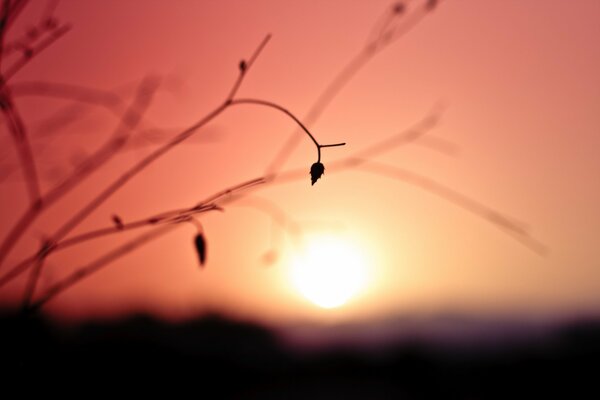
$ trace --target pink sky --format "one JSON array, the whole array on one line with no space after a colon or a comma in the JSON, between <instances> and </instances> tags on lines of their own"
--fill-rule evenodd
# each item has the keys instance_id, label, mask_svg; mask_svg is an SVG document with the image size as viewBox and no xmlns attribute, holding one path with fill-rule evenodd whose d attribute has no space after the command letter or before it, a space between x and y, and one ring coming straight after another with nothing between
<instances>
[{"instance_id":1,"label":"pink sky","mask_svg":"<svg viewBox=\"0 0 600 400\"><path fill-rule=\"evenodd\" d=\"M315 160L315 149L306 137L297 148L285 168L306 168L304 180L261 188L255 195L274 203L301 226L305 235L327 232L358 242L370 261L371 282L361 294L339 309L321 310L301 297L288 280L289 259L295 248L289 238L276 243L283 259L268 269L261 264L261 255L270 247L271 221L244 199L201 217L209 246L209 264L200 271L192 244L196 228L187 224L86 279L47 304L45 310L55 316L81 318L145 311L169 318L180 318L214 310L269 322L360 320L404 313L457 312L551 314L598 312L600 303L600 179L600 74L600 5L599 1L445 0L408 33L369 61L310 129L322 143L347 142L345 147L322 150L326 175L311 187L307 170ZM64 1L60 2L54 14L62 22L72 23L72 30L36 58L13 78L11 84L29 81L62 82L118 92L130 103L136 85L148 75L162 76L162 85L145 116L144 127L166 128L169 136L197 121L222 102L236 78L239 60L247 58L268 32L274 35L244 80L238 96L274 101L302 118L327 84L362 47L374 25L392 4L386 1L137 1ZM226 110L188 141L160 159L106 202L73 233L110 225L112 213L130 221L172 209L191 206L210 194L262 174L295 127L288 117L271 109L242 105ZM375 160L419 173L528 224L534 237L549 248L547 256L538 255L489 222L433 194L397 180L355 169L327 174L327 165L417 123L439 104L444 105L439 124L428 134L434 138L389 151ZM95 107L48 139L45 119L71 102L41 97L17 97L17 102L30 133L45 191L73 168L69 165L98 146L118 122L108 111ZM53 233L62 220L157 145L125 151L39 219L0 269L0 274L33 251L41 236ZM130 237L116 235L51 256L38 288L40 293L62 277ZM27 194L17 171L1 183L0 212L2 237L26 206ZM9 34L8 42L22 36L28 26L36 23L46 4L40 0L30 4ZM0 288L0 304L16 307L20 302L24 279ZM3 126L2 163L8 165L16 160L7 129ZM459 150L454 155L443 154L422 144L450 142Z\"/></svg>"}]
</instances>

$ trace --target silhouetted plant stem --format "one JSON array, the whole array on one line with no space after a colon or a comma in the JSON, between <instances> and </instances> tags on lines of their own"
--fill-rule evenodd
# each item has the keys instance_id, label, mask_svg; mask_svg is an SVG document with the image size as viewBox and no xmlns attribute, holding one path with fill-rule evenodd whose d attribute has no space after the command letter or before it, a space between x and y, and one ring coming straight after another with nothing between
<instances>
[{"instance_id":1,"label":"silhouetted plant stem","mask_svg":"<svg viewBox=\"0 0 600 400\"><path fill-rule=\"evenodd\" d=\"M159 158L167 152L191 136L200 128L223 112L227 108L233 105L242 104L255 104L277 109L290 117L306 132L317 148L320 159L320 147L328 147L341 146L346 143L338 143L334 144L320 145L315 138L302 123L302 122L289 111L283 107L275 103L267 101L255 99L235 99L226 101L195 124L182 132L173 139L147 156L123 174L83 208L73 216L52 235L53 241L57 242L62 239L98 207L132 178L142 171L150 164ZM266 41L263 41L259 49L263 47Z\"/></svg>"},{"instance_id":2,"label":"silhouetted plant stem","mask_svg":"<svg viewBox=\"0 0 600 400\"><path fill-rule=\"evenodd\" d=\"M242 83L244 78L248 71L252 66L264 48L271 38L271 34L267 34L248 60L242 60L240 64L239 73L238 77L235 82L226 99L226 103L230 101L234 98Z\"/></svg>"},{"instance_id":3,"label":"silhouetted plant stem","mask_svg":"<svg viewBox=\"0 0 600 400\"><path fill-rule=\"evenodd\" d=\"M91 156L63 182L50 189L47 194L37 199L17 222L13 228L8 234L0 247L0 268L7 255L33 222L50 206L68 193L75 187L117 153L120 147L124 146L128 138L127 130L134 128L139 123L142 114L148 107L153 94L156 89L158 82L147 78L140 86L135 99L130 107L125 113L114 133L104 146ZM33 176L28 181L33 180Z\"/></svg>"},{"instance_id":4,"label":"silhouetted plant stem","mask_svg":"<svg viewBox=\"0 0 600 400\"><path fill-rule=\"evenodd\" d=\"M0 288L29 269L30 274L25 287L23 305L26 310L37 309L65 290L126 254L169 231L176 225L185 222L195 221L194 216L208 211L223 210L222 206L237 201L264 184L282 183L306 177L306 170L281 172L281 168L298 142L300 135L294 134L276 155L265 176L246 181L218 192L192 207L173 210L125 223L120 216L113 215L113 225L70 237L69 234L103 203L134 177L173 148L182 143L228 108L235 105L256 105L274 109L288 116L310 139L317 149L317 161L311 168L312 184L322 176L325 167L321 163L321 148L342 146L346 143L320 144L307 127L316 120L339 93L375 54L383 50L386 46L412 29L438 2L430 0L420 2L400 2L391 9L366 45L336 76L319 97L303 122L287 109L276 103L260 99L236 97L247 73L270 39L270 34L265 37L248 60L242 59L239 64L239 73L224 102L132 166L63 223L35 254L20 262L0 278ZM139 124L143 110L150 104L151 96L142 96L140 91L137 98L121 119L119 128L106 144L85 161L74 174L53 188L45 195L41 196L32 152L28 142L25 127L13 103L12 84L10 89L6 82L25 66L32 56L38 54L67 32L69 27L64 25L48 32L48 36L30 48L13 47L24 54L9 67L0 83L1 105L19 152L31 199L31 205L11 230L0 246L0 266L7 255L32 223L49 205L55 202L108 160L112 154L123 147L128 138L127 131ZM357 168L379 175L387 176L423 189L488 221L539 254L543 254L545 250L542 244L532 238L528 231L513 220L485 205L429 178L414 172L370 160L375 156L420 138L437 124L437 113L423 120L412 129L378 142L352 155L328 164L328 171L333 172ZM50 287L35 301L36 288L47 258L56 251L67 249L78 244L117 233L140 229L149 227L151 231L109 252ZM82 96L78 101L103 104L114 112L115 106L111 97L97 97L98 93L67 85L50 87L46 85L56 96L73 97ZM4 54L4 36L8 25L24 7L26 0L4 1L0 14L0 57ZM286 217L284 211L250 200L249 206L271 214L272 220L286 227ZM419 4L415 12L405 14L405 4ZM202 241L200 256L201 265L205 259L205 249ZM43 91L44 84L28 88Z\"/></svg>"},{"instance_id":5,"label":"silhouetted plant stem","mask_svg":"<svg viewBox=\"0 0 600 400\"><path fill-rule=\"evenodd\" d=\"M276 176L267 176L248 180L220 191L204 199L192 207L178 209L165 212L124 224L119 228L112 225L106 228L98 229L56 242L51 252L63 250L74 245L105 236L161 223L169 223L186 220L189 216L212 210L219 210L221 205L228 204L239 200L247 192L265 184L279 184L306 178L306 172L303 168L283 172ZM513 219L431 179L408 170L403 170L404 174L396 174L396 179L432 192L446 200L471 212L506 231L511 231L511 235L523 243L535 241L522 226ZM383 139L346 157L331 162L328 171L333 172L340 172L361 166L373 158L397 148L402 145L406 145L421 139L436 126L439 121L442 108L434 107L430 113L407 129ZM40 256L38 252L19 263L6 274L0 278L0 287L19 276L23 272L30 268L33 262ZM537 251L544 247L540 245L534 245L532 249L540 255L544 251Z\"/></svg>"},{"instance_id":6,"label":"silhouetted plant stem","mask_svg":"<svg viewBox=\"0 0 600 400\"><path fill-rule=\"evenodd\" d=\"M30 200L30 206L28 210L18 221L16 225L10 230L9 235L0 246L0 267L8 253L33 221L39 211L43 206L36 167L26 128L14 104L10 90L7 85L9 80L34 57L54 42L70 29L67 25L52 31L50 36L26 53L4 72L0 72L0 108L4 115L7 125L15 144L25 179ZM28 3L26 0L11 2L5 0L0 18L0 57L4 49L4 42L7 30ZM0 58L0 62L4 61Z\"/></svg>"},{"instance_id":7,"label":"silhouetted plant stem","mask_svg":"<svg viewBox=\"0 0 600 400\"><path fill-rule=\"evenodd\" d=\"M304 124L293 114L285 108L273 102L256 99L235 99L230 102L229 105L244 104L252 104L264 106L276 109L282 112L287 115L294 120L299 127L307 134L317 148L318 156L318 162L321 158L321 148L326 147L334 147L343 146L347 143L340 143L321 145L310 132Z\"/></svg>"},{"instance_id":8,"label":"silhouetted plant stem","mask_svg":"<svg viewBox=\"0 0 600 400\"><path fill-rule=\"evenodd\" d=\"M35 293L36 287L45 262L45 257L40 257L36 259L28 279L25 287L23 300L22 305L22 311L27 312L30 307L33 297Z\"/></svg>"},{"instance_id":9,"label":"silhouetted plant stem","mask_svg":"<svg viewBox=\"0 0 600 400\"><path fill-rule=\"evenodd\" d=\"M33 205L31 205L13 226L4 239L0 246L0 268L4 260L5 260L9 253L36 218L39 213L39 208Z\"/></svg>"},{"instance_id":10,"label":"silhouetted plant stem","mask_svg":"<svg viewBox=\"0 0 600 400\"><path fill-rule=\"evenodd\" d=\"M0 68L1 68L4 57L5 40L6 36L8 19L10 14L10 4L9 0L3 0L0 13Z\"/></svg>"},{"instance_id":11,"label":"silhouetted plant stem","mask_svg":"<svg viewBox=\"0 0 600 400\"><path fill-rule=\"evenodd\" d=\"M103 106L121 119L125 106L122 100L118 95L111 91L95 89L78 85L43 81L22 81L11 84L11 91L14 98L22 96L44 96L62 99L66 99L79 102Z\"/></svg>"},{"instance_id":12,"label":"silhouetted plant stem","mask_svg":"<svg viewBox=\"0 0 600 400\"><path fill-rule=\"evenodd\" d=\"M412 30L432 9L424 1L421 6L414 12L406 16L404 23L394 28L389 25L394 20L405 16L397 13L392 9L388 9L383 17L384 21L375 37L368 40L365 46L345 65L320 94L303 119L304 123L309 126L316 122L329 105L342 90L371 59L394 41L400 38ZM276 153L266 170L265 175L275 175L282 168L289 157L300 141L298 132L294 131Z\"/></svg>"},{"instance_id":13,"label":"silhouetted plant stem","mask_svg":"<svg viewBox=\"0 0 600 400\"><path fill-rule=\"evenodd\" d=\"M27 309L31 311L35 311L59 294L107 265L153 240L157 239L175 228L175 225L165 225L154 229L126 243L107 253L103 256L79 269L53 285L37 300L32 303Z\"/></svg>"},{"instance_id":14,"label":"silhouetted plant stem","mask_svg":"<svg viewBox=\"0 0 600 400\"><path fill-rule=\"evenodd\" d=\"M54 252L63 250L78 244L109 235L120 233L141 228L165 223L169 223L185 221L189 216L213 210L222 210L214 201L230 196L266 182L264 178L260 178L252 179L218 192L192 207L184 208L160 213L153 216L130 222L124 223L118 227L114 225L104 228L97 229L87 232L53 243L50 249L44 252L41 250L23 260L13 267L4 275L0 279L0 288L20 275L29 269L34 262L41 257L47 256Z\"/></svg>"},{"instance_id":15,"label":"silhouetted plant stem","mask_svg":"<svg viewBox=\"0 0 600 400\"><path fill-rule=\"evenodd\" d=\"M371 173L403 181L437 195L463 209L481 217L489 221L495 226L509 234L518 241L536 253L543 256L548 251L545 245L530 236L526 229L522 228L523 224L514 220L495 210L445 185L438 183L432 179L409 170L382 163L369 160L358 160L356 167Z\"/></svg>"},{"instance_id":16,"label":"silhouetted plant stem","mask_svg":"<svg viewBox=\"0 0 600 400\"><path fill-rule=\"evenodd\" d=\"M3 86L0 90L0 109L1 109L15 145L24 175L30 202L30 204L39 206L40 200L40 192L39 181L34 159L29 140L26 128L12 100L9 89Z\"/></svg>"},{"instance_id":17,"label":"silhouetted plant stem","mask_svg":"<svg viewBox=\"0 0 600 400\"><path fill-rule=\"evenodd\" d=\"M302 127L313 142L317 148L320 156L320 147L326 147L341 146L346 143L340 143L324 145L320 145L314 137L302 123L302 122L289 111L275 103L267 101L255 99L235 99L224 103L215 109L195 124L182 132L169 142L154 151L136 164L118 178L95 198L60 227L52 237L57 242L64 238L67 234L81 222L98 207L132 178L141 172L149 165L173 148L191 136L200 128L222 113L227 107L238 104L255 104L277 109L292 118L298 125Z\"/></svg>"},{"instance_id":18,"label":"silhouetted plant stem","mask_svg":"<svg viewBox=\"0 0 600 400\"><path fill-rule=\"evenodd\" d=\"M23 54L20 59L19 59L4 72L4 81L3 85L25 66L29 63L32 58L49 47L68 32L70 31L71 27L70 25L64 25L51 32L49 37L46 38L29 50L31 51L26 54Z\"/></svg>"}]
</instances>

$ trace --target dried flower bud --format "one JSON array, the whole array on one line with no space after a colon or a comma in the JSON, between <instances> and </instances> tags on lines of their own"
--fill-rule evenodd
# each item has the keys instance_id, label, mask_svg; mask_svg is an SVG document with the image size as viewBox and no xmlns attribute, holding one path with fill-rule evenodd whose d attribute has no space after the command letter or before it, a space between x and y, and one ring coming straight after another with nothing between
<instances>
[{"instance_id":1,"label":"dried flower bud","mask_svg":"<svg viewBox=\"0 0 600 400\"><path fill-rule=\"evenodd\" d=\"M427 0L426 5L425 3L425 8L427 11L431 11L437 6L438 2L438 0Z\"/></svg>"},{"instance_id":2,"label":"dried flower bud","mask_svg":"<svg viewBox=\"0 0 600 400\"><path fill-rule=\"evenodd\" d=\"M311 185L314 185L317 180L324 174L325 169L323 164L319 162L315 162L311 167L310 173L311 177Z\"/></svg>"},{"instance_id":3,"label":"dried flower bud","mask_svg":"<svg viewBox=\"0 0 600 400\"><path fill-rule=\"evenodd\" d=\"M194 241L200 264L201 268L204 264L206 259L206 243L204 238L202 234L200 233L198 234L197 234Z\"/></svg>"},{"instance_id":4,"label":"dried flower bud","mask_svg":"<svg viewBox=\"0 0 600 400\"><path fill-rule=\"evenodd\" d=\"M121 218L118 215L114 214L116 215L112 215L112 220L114 223L117 229L121 230L124 229L124 225Z\"/></svg>"},{"instance_id":5,"label":"dried flower bud","mask_svg":"<svg viewBox=\"0 0 600 400\"><path fill-rule=\"evenodd\" d=\"M393 12L396 14L403 14L405 11L406 7L404 3L402 2L397 2L393 7Z\"/></svg>"}]
</instances>

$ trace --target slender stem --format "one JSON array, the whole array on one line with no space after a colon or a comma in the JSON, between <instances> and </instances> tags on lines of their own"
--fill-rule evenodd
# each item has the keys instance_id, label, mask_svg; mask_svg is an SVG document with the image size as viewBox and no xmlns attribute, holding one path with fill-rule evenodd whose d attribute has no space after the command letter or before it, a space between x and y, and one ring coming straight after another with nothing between
<instances>
[{"instance_id":1,"label":"slender stem","mask_svg":"<svg viewBox=\"0 0 600 400\"><path fill-rule=\"evenodd\" d=\"M320 151L321 147L331 147L342 146L346 143L341 143L321 145L315 138L308 129L295 115L285 108L275 103L268 101L257 99L250 99L246 98L244 99L236 99L231 101L229 105L244 104L254 104L268 107L276 109L284 113L294 120L299 127L307 134L314 144L317 149L318 153L318 159L320 162Z\"/></svg>"},{"instance_id":2,"label":"slender stem","mask_svg":"<svg viewBox=\"0 0 600 400\"><path fill-rule=\"evenodd\" d=\"M38 280L43 268L45 259L42 257L36 259L36 261L30 274L26 286L24 294L22 309L26 310L30 307L36 288Z\"/></svg>"},{"instance_id":3,"label":"slender stem","mask_svg":"<svg viewBox=\"0 0 600 400\"><path fill-rule=\"evenodd\" d=\"M159 158L173 148L191 136L200 128L224 111L231 104L231 100L227 100L193 125L162 146L157 149L132 167L118 178L95 198L78 212L59 228L53 236L52 242L57 243L88 216L93 211L131 179L142 171L150 164ZM5 239L0 246L0 266L10 251L31 224L39 215L41 211L41 206L40 209L30 210L21 218ZM232 93L234 94L240 86L245 74L254 62L270 38L268 34L252 55L245 69L236 82L233 87Z\"/></svg>"},{"instance_id":4,"label":"slender stem","mask_svg":"<svg viewBox=\"0 0 600 400\"><path fill-rule=\"evenodd\" d=\"M86 160L82 167L77 170L63 182L54 187L44 196L38 198L16 224L6 237L0 247L0 267L10 251L22 236L30 225L50 206L69 192L109 159L116 154L117 150L126 143L126 137L123 133L126 128L133 129L140 121L142 112L149 106L150 100L157 86L157 82L149 79L142 82L138 91L136 98L130 107L125 113L113 135L107 144ZM29 178L27 182L35 181L36 175ZM23 127L20 135L23 136L25 132ZM23 142L28 143L28 141L20 140ZM29 160L33 164L33 159Z\"/></svg>"},{"instance_id":5,"label":"slender stem","mask_svg":"<svg viewBox=\"0 0 600 400\"><path fill-rule=\"evenodd\" d=\"M65 34L70 31L71 27L70 25L64 25L53 31L51 35L41 42L31 50L31 53L24 55L19 59L11 66L7 70L4 74L4 81L0 84L3 86L18 72L26 65L28 64L33 57L49 47L59 39Z\"/></svg>"},{"instance_id":6,"label":"slender stem","mask_svg":"<svg viewBox=\"0 0 600 400\"><path fill-rule=\"evenodd\" d=\"M331 103L343 89L371 59L389 45L409 32L421 21L430 10L425 5L409 16L407 20L395 30L391 31L391 35L384 35L385 28L389 27L391 20L400 16L394 14L391 10L387 10L381 32L372 40L368 41L366 45L353 57L349 61L328 84L315 101L303 120L309 126L316 122ZM294 131L275 155L266 170L266 175L275 175L284 165L293 151L299 143L299 137Z\"/></svg>"},{"instance_id":7,"label":"slender stem","mask_svg":"<svg viewBox=\"0 0 600 400\"><path fill-rule=\"evenodd\" d=\"M235 96L240 87L247 72L252 66L255 61L271 38L271 34L267 34L247 62L243 60L244 66L240 68L238 77L226 99L226 102L230 102Z\"/></svg>"},{"instance_id":8,"label":"slender stem","mask_svg":"<svg viewBox=\"0 0 600 400\"><path fill-rule=\"evenodd\" d=\"M4 57L5 43L6 34L8 29L8 23L10 12L10 0L3 0L2 8L0 16L0 68Z\"/></svg>"},{"instance_id":9,"label":"slender stem","mask_svg":"<svg viewBox=\"0 0 600 400\"><path fill-rule=\"evenodd\" d=\"M0 267L8 254L29 227L35 220L39 213L40 208L31 205L26 211L8 233L0 246Z\"/></svg>"},{"instance_id":10,"label":"slender stem","mask_svg":"<svg viewBox=\"0 0 600 400\"><path fill-rule=\"evenodd\" d=\"M152 240L156 239L172 230L176 226L172 225L167 225L160 228L157 228L134 239L120 246L94 261L81 268L52 286L35 302L30 306L30 310L35 311L59 294L71 287L80 281L127 254L146 244Z\"/></svg>"},{"instance_id":11,"label":"slender stem","mask_svg":"<svg viewBox=\"0 0 600 400\"><path fill-rule=\"evenodd\" d=\"M21 261L0 278L0 288L6 284L19 276L30 268L35 261L42 257L54 252L63 250L78 244L109 235L137 229L162 223L166 223L181 220L191 215L195 215L203 212L221 209L215 202L226 196L235 194L239 192L267 182L265 178L262 177L246 181L219 192L209 197L193 207L168 211L149 217L123 224L119 227L113 226L98 229L83 233L55 243L45 254L40 251Z\"/></svg>"},{"instance_id":12,"label":"slender stem","mask_svg":"<svg viewBox=\"0 0 600 400\"><path fill-rule=\"evenodd\" d=\"M210 113L198 122L182 132L173 139L144 158L127 171L120 176L107 187L89 203L73 216L57 230L53 237L54 241L59 241L67 235L73 229L124 185L131 179L147 168L151 164L180 143L187 139L200 128L224 111L227 105L223 104L215 109Z\"/></svg>"},{"instance_id":13,"label":"slender stem","mask_svg":"<svg viewBox=\"0 0 600 400\"><path fill-rule=\"evenodd\" d=\"M248 99L243 98L241 99L236 99L231 101L230 105L245 104L253 104L260 105L273 108L278 110L284 113L294 120L298 125L310 138L314 144L318 149L319 143L302 122L293 114L285 108L275 103L268 101L257 99Z\"/></svg>"},{"instance_id":14,"label":"slender stem","mask_svg":"<svg viewBox=\"0 0 600 400\"><path fill-rule=\"evenodd\" d=\"M30 200L30 204L35 205L39 207L41 203L41 199L39 181L32 150L28 137L27 130L12 101L8 88L4 87L1 94L0 102L2 102L2 109L16 147L25 178L28 193Z\"/></svg>"}]
</instances>

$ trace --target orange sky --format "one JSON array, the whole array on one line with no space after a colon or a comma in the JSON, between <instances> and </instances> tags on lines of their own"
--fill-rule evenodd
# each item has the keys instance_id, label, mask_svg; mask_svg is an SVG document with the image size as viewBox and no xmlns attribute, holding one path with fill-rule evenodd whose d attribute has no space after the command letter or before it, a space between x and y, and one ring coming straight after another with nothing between
<instances>
[{"instance_id":1,"label":"orange sky","mask_svg":"<svg viewBox=\"0 0 600 400\"><path fill-rule=\"evenodd\" d=\"M370 261L371 280L365 291L340 309L322 310L303 299L291 285L288 270L295 244L254 207L260 200L243 200L201 217L208 243L208 265L200 271L192 243L196 228L187 224L106 268L50 301L44 310L56 316L74 318L117 315L131 311L148 311L173 320L213 310L269 322L362 320L406 313L426 313L450 310L469 313L532 313L538 315L600 311L600 212L599 156L600 138L600 5L599 1L446 0L404 36L371 59L310 129L321 143L348 142L344 148L323 149L324 177L311 187L307 170L316 158L313 144L304 137L284 169L306 168L306 179L257 189L253 194L274 203L301 226L305 237L326 232L353 240ZM236 78L240 59L247 58L268 32L274 35L245 78L238 96L274 101L302 118L329 82L359 51L390 5L387 1L145 1L65 1L60 2L54 14L60 21L72 23L73 29L19 72L11 82L42 81L68 83L115 91L131 102L135 86L146 76L162 76L162 84L145 116L143 127L167 129L160 141L197 121L223 101ZM295 127L292 120L275 110L243 104L226 110L188 141L158 160L100 207L74 233L110 225L110 215L117 213L125 222L193 204L215 192L262 174ZM489 222L417 186L357 169L328 174L327 165L417 123L442 103L441 120L426 139L376 157L377 161L416 172L528 224L534 237L550 249L546 256L538 255ZM86 112L68 125L50 129L46 118L74 104L63 100L25 96L15 99L29 130L45 191L65 176L76 162L101 144L119 121L100 107L75 107ZM43 235L51 234L68 215L157 146L152 144L123 152L37 221L0 270L1 274L32 251ZM117 235L50 256L38 292L124 240ZM2 181L0 234L4 235L26 204L27 194L17 171ZM45 1L31 2L7 40L19 38L43 13ZM0 288L0 304L15 306L20 302L24 279ZM273 239L283 258L269 269L260 264ZM3 126L2 165L7 168L15 159L7 131ZM455 154L440 153L426 144L455 145Z\"/></svg>"}]
</instances>

